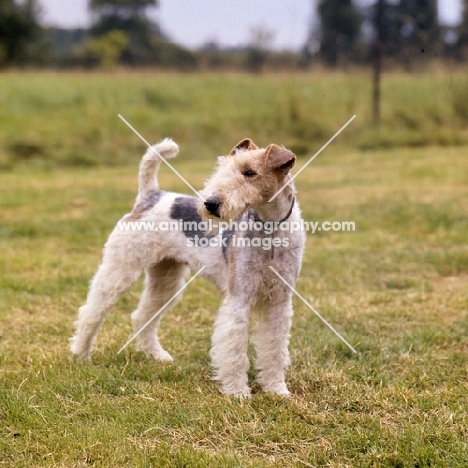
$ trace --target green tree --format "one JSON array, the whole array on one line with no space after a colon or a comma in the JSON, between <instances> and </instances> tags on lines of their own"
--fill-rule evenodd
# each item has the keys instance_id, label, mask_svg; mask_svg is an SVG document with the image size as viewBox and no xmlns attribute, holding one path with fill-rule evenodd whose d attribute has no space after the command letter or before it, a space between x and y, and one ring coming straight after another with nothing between
<instances>
[{"instance_id":1,"label":"green tree","mask_svg":"<svg viewBox=\"0 0 468 468\"><path fill-rule=\"evenodd\" d=\"M128 44L128 38L123 31L113 30L103 35L98 38L90 39L85 43L85 50L88 55L99 61L100 67L106 70L114 69Z\"/></svg>"},{"instance_id":2,"label":"green tree","mask_svg":"<svg viewBox=\"0 0 468 468\"><path fill-rule=\"evenodd\" d=\"M38 18L39 14L39 9L36 0L28 0L21 3L17 3L13 0L0 0L0 65L15 63L20 64L26 62L32 55L30 48L38 38L41 31Z\"/></svg>"},{"instance_id":3,"label":"green tree","mask_svg":"<svg viewBox=\"0 0 468 468\"><path fill-rule=\"evenodd\" d=\"M407 67L411 67L414 62L435 53L440 43L439 38L440 34L437 15L437 0L400 0L399 3L384 1L382 24L382 31L381 31L384 56L391 57L403 62Z\"/></svg>"},{"instance_id":4,"label":"green tree","mask_svg":"<svg viewBox=\"0 0 468 468\"><path fill-rule=\"evenodd\" d=\"M154 42L154 38L161 37L161 32L157 24L149 19L147 14L149 8L158 6L158 0L89 0L89 7L95 18L91 31L93 37L99 37L107 34L112 31L122 31L129 40L129 44L122 57L127 63L139 63L143 62L152 49Z\"/></svg>"},{"instance_id":5,"label":"green tree","mask_svg":"<svg viewBox=\"0 0 468 468\"><path fill-rule=\"evenodd\" d=\"M320 20L320 55L330 66L335 66L341 61L347 58L358 40L362 21L361 14L351 0L320 0L318 4L318 12Z\"/></svg>"}]
</instances>

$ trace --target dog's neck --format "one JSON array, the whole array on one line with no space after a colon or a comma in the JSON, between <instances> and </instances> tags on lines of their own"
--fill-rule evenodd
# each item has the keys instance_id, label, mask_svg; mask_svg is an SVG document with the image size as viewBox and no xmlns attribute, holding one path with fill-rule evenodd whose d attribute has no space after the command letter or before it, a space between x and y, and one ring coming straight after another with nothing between
<instances>
[{"instance_id":1,"label":"dog's neck","mask_svg":"<svg viewBox=\"0 0 468 468\"><path fill-rule=\"evenodd\" d=\"M296 202L295 196L295 192L291 179L287 185L277 197L272 201L253 208L253 215L256 220L263 222L269 221L282 223L290 217Z\"/></svg>"}]
</instances>

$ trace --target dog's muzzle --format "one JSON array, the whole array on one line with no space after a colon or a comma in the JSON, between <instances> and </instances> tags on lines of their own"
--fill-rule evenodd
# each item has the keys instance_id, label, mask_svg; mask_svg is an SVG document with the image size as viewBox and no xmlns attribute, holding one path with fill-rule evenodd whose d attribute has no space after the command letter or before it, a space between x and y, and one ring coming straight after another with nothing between
<instances>
[{"instance_id":1,"label":"dog's muzzle","mask_svg":"<svg viewBox=\"0 0 468 468\"><path fill-rule=\"evenodd\" d=\"M216 217L220 217L219 211L221 204L217 199L211 198L207 199L204 203L205 207L208 212Z\"/></svg>"}]
</instances>

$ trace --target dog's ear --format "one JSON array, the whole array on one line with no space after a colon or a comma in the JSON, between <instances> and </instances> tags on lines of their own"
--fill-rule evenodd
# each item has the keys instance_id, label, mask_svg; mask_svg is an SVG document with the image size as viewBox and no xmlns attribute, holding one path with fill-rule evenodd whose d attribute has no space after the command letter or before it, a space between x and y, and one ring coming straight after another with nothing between
<instances>
[{"instance_id":1,"label":"dog's ear","mask_svg":"<svg viewBox=\"0 0 468 468\"><path fill-rule=\"evenodd\" d=\"M252 140L248 138L241 140L232 150L229 155L234 155L237 151L241 149L246 150L254 150L258 149L258 148Z\"/></svg>"},{"instance_id":2,"label":"dog's ear","mask_svg":"<svg viewBox=\"0 0 468 468\"><path fill-rule=\"evenodd\" d=\"M268 167L275 170L279 173L286 173L294 166L296 158L295 154L283 147L273 144L271 144L266 148L265 153L265 162Z\"/></svg>"}]
</instances>

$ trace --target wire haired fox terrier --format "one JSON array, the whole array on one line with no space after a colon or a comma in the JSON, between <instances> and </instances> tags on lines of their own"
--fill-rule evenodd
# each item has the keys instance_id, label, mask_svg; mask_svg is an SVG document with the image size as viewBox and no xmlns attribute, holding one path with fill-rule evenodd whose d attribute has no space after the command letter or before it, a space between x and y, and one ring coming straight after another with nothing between
<instances>
[{"instance_id":1,"label":"wire haired fox terrier","mask_svg":"<svg viewBox=\"0 0 468 468\"><path fill-rule=\"evenodd\" d=\"M170 354L162 348L156 333L162 316L181 299L181 294L175 295L183 286L190 269L204 268L203 275L215 285L223 297L214 326L211 354L216 380L220 381L222 393L243 396L250 395L247 372L249 367L248 342L249 316L251 312L255 321L252 340L256 351L255 367L259 370L257 380L264 391L285 395L289 394L285 381L284 371L289 364L288 342L292 316L292 292L270 267L274 268L290 285L294 285L300 270L305 238L304 231L280 229L286 222L301 222L300 212L289 171L295 162L295 154L273 143L266 148L259 148L249 139L244 139L234 147L228 156L220 157L217 171L205 184L203 203L195 197L163 191L159 187L157 175L162 160L176 157L179 148L171 139L165 139L146 152L140 165L138 195L132 212L124 216L119 223L135 221L180 222L182 230L172 231L154 230L127 231L115 227L105 246L102 263L91 283L86 304L79 309L75 335L71 339L71 351L79 359L88 359L96 336L108 311L145 270L146 274L145 287L138 306L131 316L135 332L139 331L137 345L146 355L160 361L172 361ZM216 234L203 226L215 220L226 227ZM268 201L284 186L283 190L270 202ZM151 322L152 317L163 308L162 312Z\"/></svg>"}]
</instances>

